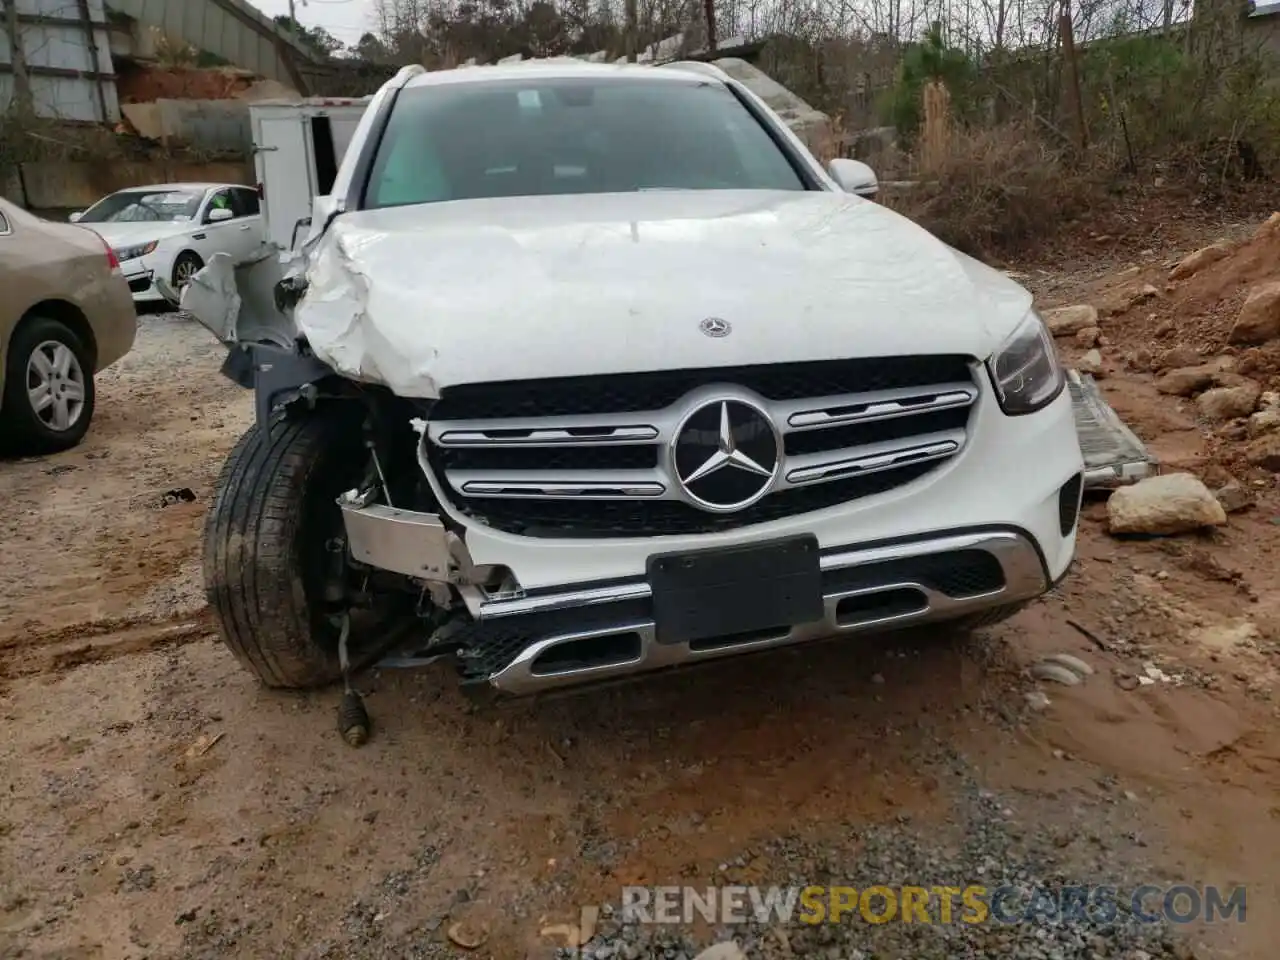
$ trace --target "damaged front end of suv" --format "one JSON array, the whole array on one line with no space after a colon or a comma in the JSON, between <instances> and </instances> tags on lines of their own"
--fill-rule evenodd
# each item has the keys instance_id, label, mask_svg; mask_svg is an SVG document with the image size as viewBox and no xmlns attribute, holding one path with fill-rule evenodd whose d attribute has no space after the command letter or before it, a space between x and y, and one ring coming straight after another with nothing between
<instances>
[{"instance_id":1,"label":"damaged front end of suv","mask_svg":"<svg viewBox=\"0 0 1280 960\"><path fill-rule=\"evenodd\" d=\"M267 686L302 687L334 682L364 663L416 665L450 654L467 688L517 696L591 684L812 640L945 622L962 630L1001 621L1054 586L1073 562L1082 490L1097 477L1124 479L1080 446L1111 449L1116 430L1083 431L1076 419L1106 403L1067 376L1028 290L860 194L869 170L821 165L758 97L712 66L679 69L553 63L428 74L408 67L374 97L344 157L331 195L314 200L309 235L299 250L238 264L216 256L183 290L182 305L230 348L223 372L256 394L256 421L228 457L205 526L206 589L228 647Z\"/></svg>"},{"instance_id":2,"label":"damaged front end of suv","mask_svg":"<svg viewBox=\"0 0 1280 960\"><path fill-rule=\"evenodd\" d=\"M221 373L255 394L255 421L226 460L206 522L203 559L206 593L221 625L224 640L244 666L269 687L303 688L330 684L377 660L401 666L424 664L445 653L467 655L467 629L475 630L482 600L518 594L501 567L478 567L469 560L462 530L451 529L441 514L421 463L421 441L431 400L399 397L384 386L341 375L313 353L294 320L294 310L308 291L308 249L289 257L271 253L238 265L217 254L181 293L181 309L210 330L229 349Z\"/></svg>"}]
</instances>

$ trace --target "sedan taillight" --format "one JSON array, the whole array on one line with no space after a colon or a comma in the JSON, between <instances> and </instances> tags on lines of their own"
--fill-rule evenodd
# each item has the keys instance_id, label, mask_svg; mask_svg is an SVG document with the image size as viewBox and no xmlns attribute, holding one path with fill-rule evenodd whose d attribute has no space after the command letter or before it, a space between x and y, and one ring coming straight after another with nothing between
<instances>
[{"instance_id":1,"label":"sedan taillight","mask_svg":"<svg viewBox=\"0 0 1280 960\"><path fill-rule=\"evenodd\" d=\"M120 262L114 250L108 242L99 234L97 234L102 241L105 249L109 268L112 273L119 273L121 270Z\"/></svg>"}]
</instances>

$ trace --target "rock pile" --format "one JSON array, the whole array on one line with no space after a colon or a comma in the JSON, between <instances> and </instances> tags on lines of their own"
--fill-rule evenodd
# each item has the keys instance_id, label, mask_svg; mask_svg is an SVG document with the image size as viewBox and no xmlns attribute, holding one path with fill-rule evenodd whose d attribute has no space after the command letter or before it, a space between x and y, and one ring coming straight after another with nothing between
<instances>
[{"instance_id":1,"label":"rock pile","mask_svg":"<svg viewBox=\"0 0 1280 960\"><path fill-rule=\"evenodd\" d=\"M1253 501L1252 489L1280 483L1280 407L1280 211L1243 241L1218 240L1168 265L1160 276L1155 265L1132 267L1112 278L1087 301L1046 311L1044 320L1079 370L1100 377L1127 367L1177 407L1179 418L1202 429L1208 454L1200 465L1188 462L1182 473L1153 478L1114 494L1108 504L1108 523L1112 534L1171 535L1225 524L1227 513L1247 508Z\"/></svg>"}]
</instances>

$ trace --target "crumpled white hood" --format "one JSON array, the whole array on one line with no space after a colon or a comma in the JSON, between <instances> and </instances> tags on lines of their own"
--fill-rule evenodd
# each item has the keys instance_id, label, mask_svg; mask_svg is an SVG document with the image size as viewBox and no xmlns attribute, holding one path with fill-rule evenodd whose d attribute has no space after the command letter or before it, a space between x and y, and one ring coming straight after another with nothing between
<instances>
[{"instance_id":1,"label":"crumpled white hood","mask_svg":"<svg viewBox=\"0 0 1280 960\"><path fill-rule=\"evenodd\" d=\"M988 356L1026 315L1032 296L1007 277L951 249L906 219L875 203L831 192L673 191L452 202L341 214L312 253L308 292L296 308L295 321L317 355L345 377L385 384L401 396L434 397L447 386L463 383L930 352ZM698 327L707 316L729 321L729 336L710 339Z\"/></svg>"}]
</instances>

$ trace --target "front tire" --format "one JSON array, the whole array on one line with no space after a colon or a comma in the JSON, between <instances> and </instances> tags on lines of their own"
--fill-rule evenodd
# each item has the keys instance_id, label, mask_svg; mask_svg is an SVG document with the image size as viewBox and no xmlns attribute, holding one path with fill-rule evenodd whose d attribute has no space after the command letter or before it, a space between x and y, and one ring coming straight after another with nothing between
<instances>
[{"instance_id":1,"label":"front tire","mask_svg":"<svg viewBox=\"0 0 1280 960\"><path fill-rule=\"evenodd\" d=\"M171 272L171 285L174 290L180 292L190 280L204 265L202 258L193 251L186 250L181 252L175 259Z\"/></svg>"},{"instance_id":2,"label":"front tire","mask_svg":"<svg viewBox=\"0 0 1280 960\"><path fill-rule=\"evenodd\" d=\"M244 667L270 688L308 688L327 684L341 678L337 627L329 615L342 609L325 603L325 589L331 578L332 545L344 536L337 495L359 483L366 456L361 440L361 409L343 403L295 418L276 418L264 431L253 425L235 446L223 468L205 524L203 565L207 599L220 622L222 639ZM353 616L348 648L353 668L366 663L384 648L393 624L386 612L362 611L366 616Z\"/></svg>"},{"instance_id":3,"label":"front tire","mask_svg":"<svg viewBox=\"0 0 1280 960\"><path fill-rule=\"evenodd\" d=\"M63 323L48 317L27 318L19 326L10 341L4 380L3 418L13 437L13 444L21 453L52 453L69 449L79 444L89 428L95 405L92 355L79 336Z\"/></svg>"}]
</instances>

